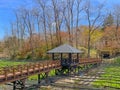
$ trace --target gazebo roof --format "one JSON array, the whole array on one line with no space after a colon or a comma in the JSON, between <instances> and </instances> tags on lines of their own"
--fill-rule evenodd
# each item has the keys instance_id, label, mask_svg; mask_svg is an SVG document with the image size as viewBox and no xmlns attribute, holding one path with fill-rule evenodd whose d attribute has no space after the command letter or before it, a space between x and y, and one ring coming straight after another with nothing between
<instances>
[{"instance_id":1,"label":"gazebo roof","mask_svg":"<svg viewBox=\"0 0 120 90\"><path fill-rule=\"evenodd\" d=\"M67 44L63 44L65 45L61 45L47 52L47 53L51 54L49 53L82 53L82 51L75 48Z\"/></svg>"}]
</instances>

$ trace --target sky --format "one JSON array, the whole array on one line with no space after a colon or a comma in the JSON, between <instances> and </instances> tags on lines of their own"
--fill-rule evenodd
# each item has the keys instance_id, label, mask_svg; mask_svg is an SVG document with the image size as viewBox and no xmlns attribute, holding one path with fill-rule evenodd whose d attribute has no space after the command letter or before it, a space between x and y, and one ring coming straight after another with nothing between
<instances>
[{"instance_id":1,"label":"sky","mask_svg":"<svg viewBox=\"0 0 120 90\"><path fill-rule=\"evenodd\" d=\"M14 21L15 20L15 16L14 11L18 8L22 6L27 6L32 7L32 0L0 0L0 39L1 41L4 37L7 31L5 30L9 30L10 26L10 22Z\"/></svg>"},{"instance_id":2,"label":"sky","mask_svg":"<svg viewBox=\"0 0 120 90\"><path fill-rule=\"evenodd\" d=\"M32 7L33 0L0 0L0 39L1 41L4 37L6 33L6 30L9 30L10 26L10 22L14 21L15 19L14 11L17 7L18 8L22 6L25 6ZM114 4L120 4L120 0L90 0L93 1L95 4L105 2L106 3L106 7L109 9L107 10L111 9Z\"/></svg>"}]
</instances>

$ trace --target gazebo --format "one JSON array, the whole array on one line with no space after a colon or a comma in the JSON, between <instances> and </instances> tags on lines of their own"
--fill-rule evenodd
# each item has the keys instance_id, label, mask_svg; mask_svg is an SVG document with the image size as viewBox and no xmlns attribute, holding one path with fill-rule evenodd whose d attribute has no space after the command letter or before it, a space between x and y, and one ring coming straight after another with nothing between
<instances>
[{"instance_id":1,"label":"gazebo","mask_svg":"<svg viewBox=\"0 0 120 90\"><path fill-rule=\"evenodd\" d=\"M61 61L61 64L62 68L68 68L69 69L73 67L78 65L79 63L79 54L83 52L82 51L75 48L67 44L63 44L65 45L61 45L47 52L47 53L52 55L52 60L57 60L55 58L56 54L60 56L60 58L56 58ZM75 55L75 57L72 56ZM67 56L67 58L64 57Z\"/></svg>"}]
</instances>

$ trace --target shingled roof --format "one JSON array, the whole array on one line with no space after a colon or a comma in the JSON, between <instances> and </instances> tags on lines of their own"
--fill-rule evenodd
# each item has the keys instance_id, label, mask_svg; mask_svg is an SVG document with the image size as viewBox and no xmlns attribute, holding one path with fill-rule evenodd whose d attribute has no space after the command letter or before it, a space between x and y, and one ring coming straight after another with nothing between
<instances>
[{"instance_id":1,"label":"shingled roof","mask_svg":"<svg viewBox=\"0 0 120 90\"><path fill-rule=\"evenodd\" d=\"M47 52L48 53L82 53L82 51L75 48L67 44L66 44L59 46Z\"/></svg>"}]
</instances>

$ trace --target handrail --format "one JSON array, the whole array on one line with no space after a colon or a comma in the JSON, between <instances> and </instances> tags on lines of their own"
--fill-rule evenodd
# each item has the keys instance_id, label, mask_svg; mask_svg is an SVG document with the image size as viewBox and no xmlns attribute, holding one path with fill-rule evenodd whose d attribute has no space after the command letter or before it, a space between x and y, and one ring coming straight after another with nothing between
<instances>
[{"instance_id":1,"label":"handrail","mask_svg":"<svg viewBox=\"0 0 120 90\"><path fill-rule=\"evenodd\" d=\"M102 59L98 58L82 58L80 59L79 60L80 65L82 63L87 63L85 64L90 63L95 63L99 62L97 63L102 62Z\"/></svg>"},{"instance_id":2,"label":"handrail","mask_svg":"<svg viewBox=\"0 0 120 90\"><path fill-rule=\"evenodd\" d=\"M0 83L1 83L3 79L4 83L6 80L6 82L11 80L18 79L23 77L27 77L31 75L38 74L44 72L48 72L53 69L57 69L61 68L61 61L59 60L51 60L49 61L45 61L33 63L31 63L20 65L11 66L5 67L0 68ZM71 60L74 66L75 62L76 63L80 64L78 65L82 64L97 63L103 62L101 61L103 60L96 58L89 58L91 59L86 58L82 58L78 60L78 59Z\"/></svg>"},{"instance_id":3,"label":"handrail","mask_svg":"<svg viewBox=\"0 0 120 90\"><path fill-rule=\"evenodd\" d=\"M35 73L39 73L47 71L49 71L54 68L56 69L57 68L61 68L61 64L59 60L55 61L48 61L42 62L32 63L21 65L12 66L0 68L0 80L3 79L5 81L10 80L10 78L14 79L18 77L23 77L35 74Z\"/></svg>"}]
</instances>

